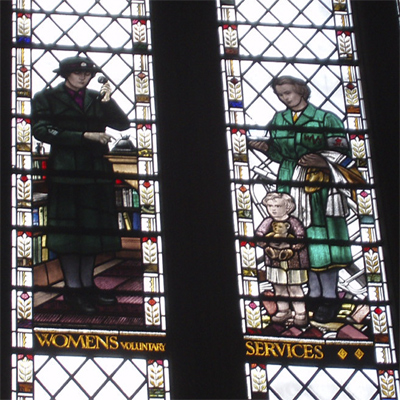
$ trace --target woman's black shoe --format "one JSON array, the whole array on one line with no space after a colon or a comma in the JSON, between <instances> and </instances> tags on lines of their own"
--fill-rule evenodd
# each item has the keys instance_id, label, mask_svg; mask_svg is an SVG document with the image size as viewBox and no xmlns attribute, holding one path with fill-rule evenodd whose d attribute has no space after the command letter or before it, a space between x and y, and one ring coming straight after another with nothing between
<instances>
[{"instance_id":1,"label":"woman's black shoe","mask_svg":"<svg viewBox=\"0 0 400 400\"><path fill-rule=\"evenodd\" d=\"M101 305L108 306L112 305L117 304L117 299L115 295L108 293L106 292L108 291L103 291L94 286L85 288L84 287L86 298L96 304Z\"/></svg>"},{"instance_id":2,"label":"woman's black shoe","mask_svg":"<svg viewBox=\"0 0 400 400\"><path fill-rule=\"evenodd\" d=\"M89 315L94 314L97 310L95 306L89 301L88 302L87 297L80 293L67 293L69 294L64 294L64 298L65 300L75 311L83 313Z\"/></svg>"},{"instance_id":3,"label":"woman's black shoe","mask_svg":"<svg viewBox=\"0 0 400 400\"><path fill-rule=\"evenodd\" d=\"M320 305L315 311L313 315L313 320L317 322L324 323L331 322L335 321L337 316L338 310L338 305L334 303L323 303L325 304Z\"/></svg>"},{"instance_id":4,"label":"woman's black shoe","mask_svg":"<svg viewBox=\"0 0 400 400\"><path fill-rule=\"evenodd\" d=\"M117 299L114 295L108 294L103 292L98 294L94 297L94 301L98 304L107 306L117 304Z\"/></svg>"}]
</instances>

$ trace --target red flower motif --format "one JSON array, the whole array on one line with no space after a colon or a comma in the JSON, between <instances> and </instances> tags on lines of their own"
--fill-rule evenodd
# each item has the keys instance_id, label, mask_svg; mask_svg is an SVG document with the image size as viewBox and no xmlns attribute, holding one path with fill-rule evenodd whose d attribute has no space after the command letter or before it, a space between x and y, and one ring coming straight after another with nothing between
<instances>
[{"instance_id":1,"label":"red flower motif","mask_svg":"<svg viewBox=\"0 0 400 400\"><path fill-rule=\"evenodd\" d=\"M116 179L115 182L117 185L121 184L124 182L120 179Z\"/></svg>"},{"instance_id":2,"label":"red flower motif","mask_svg":"<svg viewBox=\"0 0 400 400\"><path fill-rule=\"evenodd\" d=\"M142 240L143 242L147 242L148 241L148 237L143 237Z\"/></svg>"},{"instance_id":3,"label":"red flower motif","mask_svg":"<svg viewBox=\"0 0 400 400\"><path fill-rule=\"evenodd\" d=\"M246 241L242 241L240 244L242 247L246 246L247 242Z\"/></svg>"},{"instance_id":4,"label":"red flower motif","mask_svg":"<svg viewBox=\"0 0 400 400\"><path fill-rule=\"evenodd\" d=\"M143 185L145 188L149 188L151 186L150 182L147 181L143 183Z\"/></svg>"},{"instance_id":5,"label":"red flower motif","mask_svg":"<svg viewBox=\"0 0 400 400\"><path fill-rule=\"evenodd\" d=\"M26 73L28 70L25 66L23 66L19 69L22 73Z\"/></svg>"},{"instance_id":6,"label":"red flower motif","mask_svg":"<svg viewBox=\"0 0 400 400\"><path fill-rule=\"evenodd\" d=\"M31 297L27 294L29 293L23 292L25 293L22 293L20 297L22 298L20 299L27 300Z\"/></svg>"},{"instance_id":7,"label":"red flower motif","mask_svg":"<svg viewBox=\"0 0 400 400\"><path fill-rule=\"evenodd\" d=\"M149 300L148 303L149 305L153 306L157 303L153 298Z\"/></svg>"},{"instance_id":8,"label":"red flower motif","mask_svg":"<svg viewBox=\"0 0 400 400\"><path fill-rule=\"evenodd\" d=\"M245 193L247 190L247 188L243 186L242 186L238 189L243 193Z\"/></svg>"},{"instance_id":9,"label":"red flower motif","mask_svg":"<svg viewBox=\"0 0 400 400\"><path fill-rule=\"evenodd\" d=\"M257 305L253 302L252 301L249 305L249 307L253 310L257 308Z\"/></svg>"},{"instance_id":10,"label":"red flower motif","mask_svg":"<svg viewBox=\"0 0 400 400\"><path fill-rule=\"evenodd\" d=\"M351 83L350 83L346 85L347 88L351 90L353 90L355 87L355 85Z\"/></svg>"},{"instance_id":11,"label":"red flower motif","mask_svg":"<svg viewBox=\"0 0 400 400\"><path fill-rule=\"evenodd\" d=\"M236 84L240 81L236 78L232 78L230 81L231 83Z\"/></svg>"},{"instance_id":12,"label":"red flower motif","mask_svg":"<svg viewBox=\"0 0 400 400\"><path fill-rule=\"evenodd\" d=\"M362 191L360 194L361 197L366 198L368 195L369 194L365 191Z\"/></svg>"},{"instance_id":13,"label":"red flower motif","mask_svg":"<svg viewBox=\"0 0 400 400\"><path fill-rule=\"evenodd\" d=\"M25 183L26 182L28 181L28 177L24 175L20 177L20 180Z\"/></svg>"},{"instance_id":14,"label":"red flower motif","mask_svg":"<svg viewBox=\"0 0 400 400\"><path fill-rule=\"evenodd\" d=\"M377 315L381 315L383 312L383 310L381 308L377 307L377 309L376 307L374 311Z\"/></svg>"}]
</instances>

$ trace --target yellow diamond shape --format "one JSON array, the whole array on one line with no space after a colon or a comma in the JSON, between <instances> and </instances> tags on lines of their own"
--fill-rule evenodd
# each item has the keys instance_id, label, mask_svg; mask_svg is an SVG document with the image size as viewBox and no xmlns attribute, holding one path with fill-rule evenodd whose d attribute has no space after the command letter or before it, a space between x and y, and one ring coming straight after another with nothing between
<instances>
[{"instance_id":1,"label":"yellow diamond shape","mask_svg":"<svg viewBox=\"0 0 400 400\"><path fill-rule=\"evenodd\" d=\"M360 360L364 355L365 354L361 349L357 349L356 353L355 351L355 356Z\"/></svg>"},{"instance_id":2,"label":"yellow diamond shape","mask_svg":"<svg viewBox=\"0 0 400 400\"><path fill-rule=\"evenodd\" d=\"M348 353L342 348L338 353L339 357L343 360L347 357Z\"/></svg>"}]
</instances>

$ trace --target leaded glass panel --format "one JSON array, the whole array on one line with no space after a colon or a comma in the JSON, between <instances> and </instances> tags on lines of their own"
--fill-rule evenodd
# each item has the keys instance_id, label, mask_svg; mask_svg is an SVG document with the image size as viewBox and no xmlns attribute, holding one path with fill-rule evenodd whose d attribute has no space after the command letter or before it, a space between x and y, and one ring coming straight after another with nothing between
<instances>
[{"instance_id":1,"label":"leaded glass panel","mask_svg":"<svg viewBox=\"0 0 400 400\"><path fill-rule=\"evenodd\" d=\"M85 1L13 0L12 96L12 295L13 397L18 398L116 398L120 399L169 398L168 362L165 358L166 329L156 134L149 1L117 0ZM78 142L73 142L73 125L85 120L77 112L73 118L63 111L49 123L45 118L60 106L55 100L41 103L47 94L60 90L71 101L63 87L64 82L75 102L85 114L87 128L82 128ZM101 133L102 119L116 122L104 122L106 129L101 135L97 132L95 141L105 140L103 150L96 154L85 135L97 125ZM106 167L70 170L67 152L75 150L74 163L87 162ZM55 212L65 220L72 220L68 213L80 212L81 226L53 223ZM81 94L74 86L74 75L90 82ZM90 104L97 104L103 112L93 119L88 116ZM77 154L86 147L93 149L86 161ZM74 264L79 270L79 285L70 273ZM93 238L100 238L100 251L92 250ZM110 246L109 238L117 238L117 247ZM113 222L100 223L110 213ZM56 241L61 240L63 244L57 248ZM87 103L91 92L95 97ZM65 164L57 169L57 162Z\"/></svg>"},{"instance_id":2,"label":"leaded glass panel","mask_svg":"<svg viewBox=\"0 0 400 400\"><path fill-rule=\"evenodd\" d=\"M249 398L287 399L292 398L346 398L357 399L396 398L399 392L397 365L375 187L369 143L370 130L366 120L355 36L349 2L344 0L267 1L245 0L219 0L218 6L220 46L225 103L239 287L245 353L249 361L247 368Z\"/></svg>"}]
</instances>

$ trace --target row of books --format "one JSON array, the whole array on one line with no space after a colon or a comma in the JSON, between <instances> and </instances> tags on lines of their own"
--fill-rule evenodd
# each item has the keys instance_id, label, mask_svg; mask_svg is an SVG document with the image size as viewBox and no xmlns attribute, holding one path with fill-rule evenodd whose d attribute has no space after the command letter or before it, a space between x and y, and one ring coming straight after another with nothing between
<instances>
[{"instance_id":1,"label":"row of books","mask_svg":"<svg viewBox=\"0 0 400 400\"><path fill-rule=\"evenodd\" d=\"M33 226L46 226L47 224L47 206L43 205L43 206L36 207L32 209L32 222Z\"/></svg>"},{"instance_id":2,"label":"row of books","mask_svg":"<svg viewBox=\"0 0 400 400\"><path fill-rule=\"evenodd\" d=\"M139 212L130 213L126 211L122 212L118 212L118 221L119 229L122 230L140 230L141 227L140 214Z\"/></svg>"},{"instance_id":3,"label":"row of books","mask_svg":"<svg viewBox=\"0 0 400 400\"><path fill-rule=\"evenodd\" d=\"M138 192L135 189L131 188L117 188L115 192L116 198L116 203L117 207L135 208L139 208L140 204Z\"/></svg>"},{"instance_id":4,"label":"row of books","mask_svg":"<svg viewBox=\"0 0 400 400\"><path fill-rule=\"evenodd\" d=\"M34 265L37 264L48 261L51 259L55 258L55 255L47 248L46 241L47 238L46 235L39 235L33 237L33 242L32 261Z\"/></svg>"}]
</instances>

